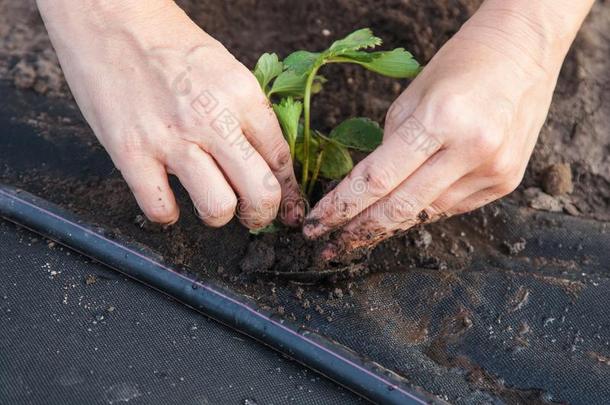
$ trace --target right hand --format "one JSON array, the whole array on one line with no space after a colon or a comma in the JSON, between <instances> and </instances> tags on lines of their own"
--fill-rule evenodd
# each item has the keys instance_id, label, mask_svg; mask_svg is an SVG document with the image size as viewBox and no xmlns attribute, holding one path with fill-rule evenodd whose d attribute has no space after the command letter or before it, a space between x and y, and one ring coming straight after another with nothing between
<instances>
[{"instance_id":1,"label":"right hand","mask_svg":"<svg viewBox=\"0 0 610 405\"><path fill-rule=\"evenodd\" d=\"M129 185L141 209L151 221L169 225L178 220L179 210L166 173L175 174L188 192L202 221L213 228L227 224L237 210L242 224L251 229L263 228L275 218L281 205L280 217L287 225L299 225L304 213L304 206L295 177L288 147L272 109L253 75L218 42L201 30L170 0L134 1L126 0L76 2L68 0L38 0L39 7L73 94L85 118Z\"/></svg>"}]
</instances>

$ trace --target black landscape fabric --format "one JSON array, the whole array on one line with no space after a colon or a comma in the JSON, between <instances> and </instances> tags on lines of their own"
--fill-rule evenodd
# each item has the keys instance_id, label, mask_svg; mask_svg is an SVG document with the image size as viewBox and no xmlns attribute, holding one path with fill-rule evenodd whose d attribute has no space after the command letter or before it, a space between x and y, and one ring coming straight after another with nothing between
<instances>
[{"instance_id":1,"label":"black landscape fabric","mask_svg":"<svg viewBox=\"0 0 610 405\"><path fill-rule=\"evenodd\" d=\"M0 371L0 404L112 404L116 403L155 404L181 403L190 405L213 404L285 404L290 403L325 404L330 402L338 404L364 403L356 396L266 347L243 336L140 284L136 283L105 267L2 220L0 224Z\"/></svg>"},{"instance_id":2,"label":"black landscape fabric","mask_svg":"<svg viewBox=\"0 0 610 405\"><path fill-rule=\"evenodd\" d=\"M419 395L398 376L329 340L297 325L291 324L274 314L260 309L254 302L214 283L207 282L194 274L189 274L183 269L173 268L147 249L116 240L114 235L100 229L94 229L85 225L78 219L57 207L20 190L0 185L0 216L70 248L152 288L156 289L212 318L285 354L376 403L393 404L424 404L423 396Z\"/></svg>"}]
</instances>

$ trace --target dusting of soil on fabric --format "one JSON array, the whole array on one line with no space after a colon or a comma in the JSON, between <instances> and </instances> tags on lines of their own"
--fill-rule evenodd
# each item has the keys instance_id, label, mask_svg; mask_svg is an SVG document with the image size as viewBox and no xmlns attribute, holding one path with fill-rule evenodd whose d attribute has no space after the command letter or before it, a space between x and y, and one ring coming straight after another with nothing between
<instances>
[{"instance_id":1,"label":"dusting of soil on fabric","mask_svg":"<svg viewBox=\"0 0 610 405\"><path fill-rule=\"evenodd\" d=\"M1 101L0 111L9 111L11 122L34 130L39 148L30 150L32 165L15 166L8 152L5 161L0 160L0 181L27 190L73 211L87 222L102 226L109 232L153 250L166 262L189 270L203 279L220 281L257 301L262 307L305 325L336 324L346 312L375 324L370 333L398 324L392 342L421 349L422 368L439 366L464 372L469 388L503 398L507 403L550 402L541 391L513 388L469 358L451 353L482 321L471 308L492 307L502 314L487 323L494 323L521 315L539 298L536 286L547 286L557 293L555 299L568 307L579 299L589 282L599 282L600 273L582 276L582 267L590 264L577 242L567 245L513 232L517 225L534 235L537 228L557 228L557 234L564 231L548 212L595 221L601 235L606 234L610 211L610 50L607 28L610 24L610 9L605 1L597 2L564 65L551 110L520 188L510 196L470 214L416 227L349 262L332 263L331 268L347 270L342 275L297 280L281 274L326 270L330 267L317 258L324 242L307 242L297 230L253 236L236 221L220 229L206 228L194 213L186 193L175 179L171 179L182 211L178 223L166 228L149 223L142 215L130 191L85 124L69 92L33 1L0 0L0 84L15 91L15 98ZM296 49L322 49L333 39L365 25L385 40L386 49L403 46L425 63L476 9L480 0L391 1L349 0L268 1L234 0L223 2L184 0L178 2L194 20L227 46L246 65L253 66L259 54L271 50L284 56ZM382 122L388 107L409 82L381 78L354 66L330 66L324 74L330 79L325 91L314 99L316 127L329 129L348 116L367 116ZM521 327L505 330L511 349L533 347L558 318L554 315L535 325L530 320L514 319ZM428 278L431 285L413 292L413 305L407 308L371 295L377 291L387 292L389 299L404 286L387 284L395 275L407 273L406 279ZM487 302L482 292L488 284L487 269L506 269L493 283L506 283L506 302ZM582 355L606 368L609 356L595 348ZM554 248L561 257L530 257L532 251ZM460 306L444 308L453 296L460 296ZM15 149L29 144L14 137ZM71 156L51 156L70 150ZM416 374L400 364L405 374ZM430 308L447 314L429 313ZM325 184L324 193L335 184Z\"/></svg>"}]
</instances>

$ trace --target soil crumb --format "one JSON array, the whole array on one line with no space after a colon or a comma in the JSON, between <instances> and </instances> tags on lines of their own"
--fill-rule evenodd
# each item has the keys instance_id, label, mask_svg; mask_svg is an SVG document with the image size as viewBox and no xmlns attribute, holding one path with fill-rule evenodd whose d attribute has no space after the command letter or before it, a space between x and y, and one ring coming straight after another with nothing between
<instances>
[{"instance_id":1,"label":"soil crumb","mask_svg":"<svg viewBox=\"0 0 610 405\"><path fill-rule=\"evenodd\" d=\"M549 167L544 175L543 184L543 190L548 194L555 196L572 193L574 188L572 180L572 172L569 164L554 164Z\"/></svg>"}]
</instances>

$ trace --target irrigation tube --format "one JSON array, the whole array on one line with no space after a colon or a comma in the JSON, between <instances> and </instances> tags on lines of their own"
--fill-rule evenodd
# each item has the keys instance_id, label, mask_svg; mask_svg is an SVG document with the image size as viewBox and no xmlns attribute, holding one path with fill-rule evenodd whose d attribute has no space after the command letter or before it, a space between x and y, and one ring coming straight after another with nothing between
<instances>
[{"instance_id":1,"label":"irrigation tube","mask_svg":"<svg viewBox=\"0 0 610 405\"><path fill-rule=\"evenodd\" d=\"M212 318L277 350L334 381L370 401L382 404L423 404L433 400L408 386L401 377L370 361L366 361L350 350L319 335L257 309L255 303L212 283L198 281L184 272L180 272L157 260L141 248L105 236L103 230L96 230L80 222L77 218L54 205L23 191L11 187L0 185L0 216L10 221L29 229L110 267L134 279L160 291Z\"/></svg>"}]
</instances>

